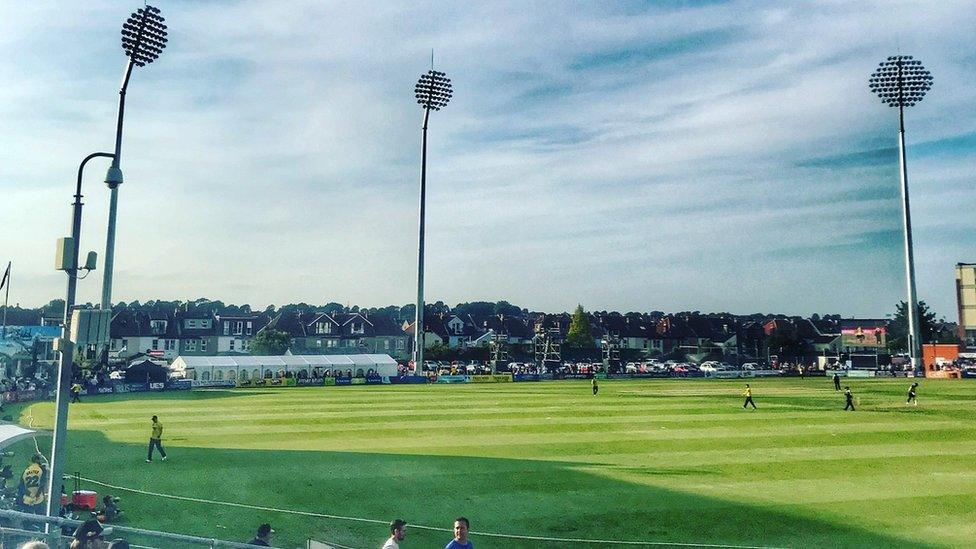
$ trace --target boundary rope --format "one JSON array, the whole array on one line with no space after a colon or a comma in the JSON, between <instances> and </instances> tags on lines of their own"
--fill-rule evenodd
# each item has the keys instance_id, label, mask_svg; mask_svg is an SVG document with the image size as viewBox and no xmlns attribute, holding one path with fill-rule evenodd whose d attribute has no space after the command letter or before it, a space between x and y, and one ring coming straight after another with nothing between
<instances>
[{"instance_id":1,"label":"boundary rope","mask_svg":"<svg viewBox=\"0 0 976 549\"><path fill-rule=\"evenodd\" d=\"M375 524L389 525L388 521L383 520L279 508L255 505L160 493L114 485L88 478L75 475L69 476L79 480L111 489L162 498L263 511L302 516ZM728 549L786 549L777 547L763 546L696 543L585 539L586 538L571 538L551 537L485 532L471 531L470 534L487 537L534 541L636 546L689 547ZM415 529L453 533L452 529L409 523L409 527Z\"/></svg>"}]
</instances>

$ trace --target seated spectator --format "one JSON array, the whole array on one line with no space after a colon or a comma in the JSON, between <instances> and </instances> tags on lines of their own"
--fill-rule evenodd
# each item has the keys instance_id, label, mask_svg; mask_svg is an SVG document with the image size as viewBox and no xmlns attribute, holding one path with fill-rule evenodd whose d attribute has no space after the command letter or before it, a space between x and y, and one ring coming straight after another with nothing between
<instances>
[{"instance_id":1,"label":"seated spectator","mask_svg":"<svg viewBox=\"0 0 976 549\"><path fill-rule=\"evenodd\" d=\"M70 549L105 549L107 545L104 540L103 536L111 533L111 528L103 528L101 524L95 519L90 519L79 525L75 531L70 545Z\"/></svg>"},{"instance_id":2,"label":"seated spectator","mask_svg":"<svg viewBox=\"0 0 976 549\"><path fill-rule=\"evenodd\" d=\"M49 547L46 543L42 541L33 540L25 543L17 547L20 549L49 549Z\"/></svg>"},{"instance_id":3,"label":"seated spectator","mask_svg":"<svg viewBox=\"0 0 976 549\"><path fill-rule=\"evenodd\" d=\"M98 513L97 517L98 521L103 523L114 522L118 517L121 512L116 505L116 500L110 495L105 495L103 498L103 509Z\"/></svg>"},{"instance_id":4,"label":"seated spectator","mask_svg":"<svg viewBox=\"0 0 976 549\"><path fill-rule=\"evenodd\" d=\"M259 546L270 546L270 541L271 535L275 532L268 523L264 523L257 528L256 536L247 544Z\"/></svg>"}]
</instances>

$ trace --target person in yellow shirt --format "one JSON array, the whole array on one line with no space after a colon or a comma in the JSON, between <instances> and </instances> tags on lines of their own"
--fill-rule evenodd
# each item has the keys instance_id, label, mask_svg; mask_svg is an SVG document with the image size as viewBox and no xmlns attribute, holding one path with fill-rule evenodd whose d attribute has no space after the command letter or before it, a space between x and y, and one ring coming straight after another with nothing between
<instances>
[{"instance_id":1,"label":"person in yellow shirt","mask_svg":"<svg viewBox=\"0 0 976 549\"><path fill-rule=\"evenodd\" d=\"M743 394L746 398L742 408L747 408L747 406L751 404L754 410L756 406L753 400L751 389L749 384L746 384L746 388Z\"/></svg>"},{"instance_id":2,"label":"person in yellow shirt","mask_svg":"<svg viewBox=\"0 0 976 549\"><path fill-rule=\"evenodd\" d=\"M163 426L158 420L157 415L152 415L152 430L149 442L147 457L146 462L151 463L152 461L154 448L158 449L163 461L166 461L167 456L161 444L161 437L163 430Z\"/></svg>"},{"instance_id":3,"label":"person in yellow shirt","mask_svg":"<svg viewBox=\"0 0 976 549\"><path fill-rule=\"evenodd\" d=\"M20 493L20 502L25 512L37 514L43 514L45 511L47 474L47 470L43 465L43 457L39 454L35 453L31 458L30 462L23 472L18 492Z\"/></svg>"},{"instance_id":4,"label":"person in yellow shirt","mask_svg":"<svg viewBox=\"0 0 976 549\"><path fill-rule=\"evenodd\" d=\"M81 402L80 398L80 394L82 391L82 387L77 381L71 385L70 390L71 398L70 402L74 403L77 402Z\"/></svg>"}]
</instances>

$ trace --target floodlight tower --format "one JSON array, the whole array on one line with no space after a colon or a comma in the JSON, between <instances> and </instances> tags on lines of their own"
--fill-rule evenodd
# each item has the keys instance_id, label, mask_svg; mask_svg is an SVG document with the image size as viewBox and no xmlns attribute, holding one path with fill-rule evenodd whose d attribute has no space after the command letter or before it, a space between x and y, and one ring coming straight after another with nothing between
<instances>
[{"instance_id":1,"label":"floodlight tower","mask_svg":"<svg viewBox=\"0 0 976 549\"><path fill-rule=\"evenodd\" d=\"M123 183L123 176L120 168L122 131L126 91L133 68L137 66L142 67L155 61L167 44L167 28L158 8L148 5L131 14L122 27L122 46L128 59L120 91L114 156L105 181L111 192L106 245L101 304L101 309L111 309L112 283L118 195L118 187Z\"/></svg>"},{"instance_id":2,"label":"floodlight tower","mask_svg":"<svg viewBox=\"0 0 976 549\"><path fill-rule=\"evenodd\" d=\"M422 161L419 208L418 279L417 298L414 329L414 374L418 375L422 374L424 347L424 250L425 228L425 203L427 148L427 133L429 117L432 110L436 111L446 106L452 96L452 89L450 81L443 72L439 72L432 69L425 74L421 76L415 87L415 97L424 110L422 133Z\"/></svg>"},{"instance_id":3,"label":"floodlight tower","mask_svg":"<svg viewBox=\"0 0 976 549\"><path fill-rule=\"evenodd\" d=\"M904 108L913 106L922 100L927 91L931 89L933 78L920 62L911 56L896 55L888 57L869 78L869 87L886 105L899 108L899 147L900 175L903 217L903 229L907 293L908 343L909 356L913 369L916 373L922 371L920 326L916 290L906 156L905 151Z\"/></svg>"}]
</instances>

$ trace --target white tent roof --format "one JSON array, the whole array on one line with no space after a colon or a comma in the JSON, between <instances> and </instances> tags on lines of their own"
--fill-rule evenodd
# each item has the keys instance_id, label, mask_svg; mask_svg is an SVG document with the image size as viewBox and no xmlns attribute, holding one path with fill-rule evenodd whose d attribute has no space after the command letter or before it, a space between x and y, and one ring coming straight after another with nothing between
<instances>
[{"instance_id":1,"label":"white tent roof","mask_svg":"<svg viewBox=\"0 0 976 549\"><path fill-rule=\"evenodd\" d=\"M300 355L264 356L180 356L175 359L173 364L174 368L179 365L188 368L228 367L269 367L314 368L359 367L374 368L378 366L391 366L396 367L397 363L391 356L383 354L355 354L351 355Z\"/></svg>"},{"instance_id":2,"label":"white tent roof","mask_svg":"<svg viewBox=\"0 0 976 549\"><path fill-rule=\"evenodd\" d=\"M2 423L0 426L0 448L6 447L6 446L29 436L34 435L37 431L24 428L14 424Z\"/></svg>"}]
</instances>

